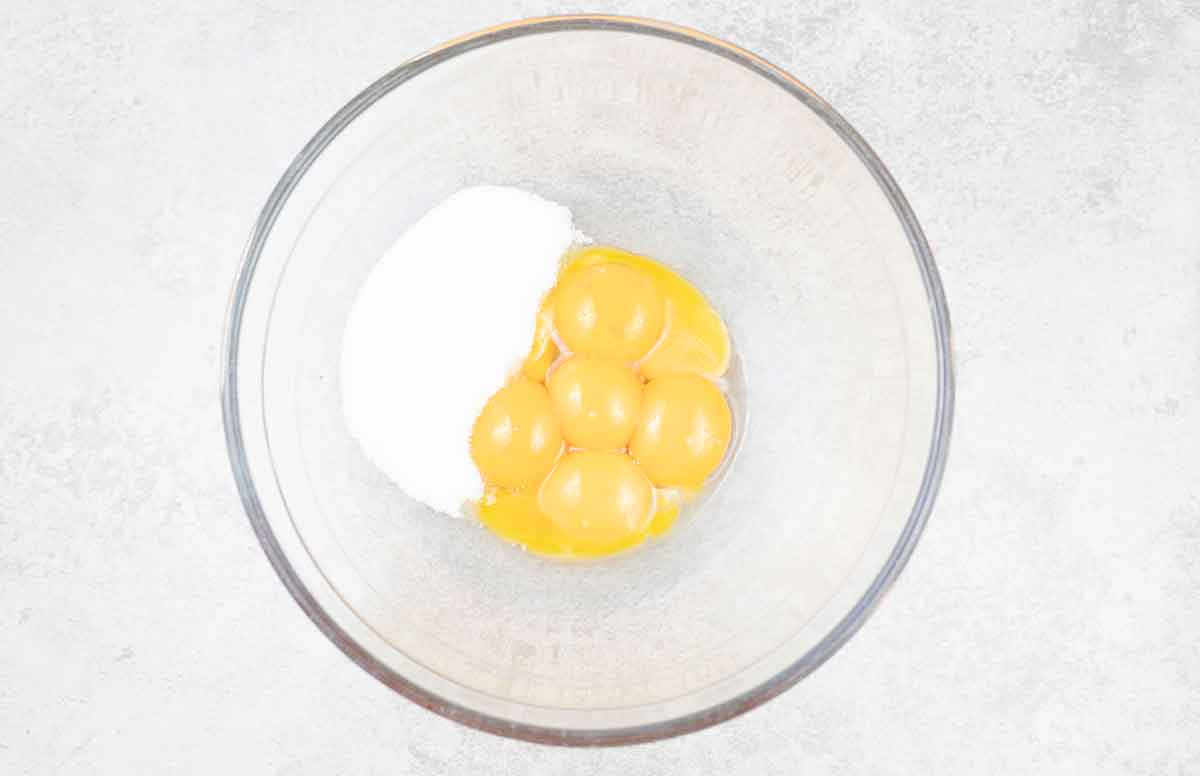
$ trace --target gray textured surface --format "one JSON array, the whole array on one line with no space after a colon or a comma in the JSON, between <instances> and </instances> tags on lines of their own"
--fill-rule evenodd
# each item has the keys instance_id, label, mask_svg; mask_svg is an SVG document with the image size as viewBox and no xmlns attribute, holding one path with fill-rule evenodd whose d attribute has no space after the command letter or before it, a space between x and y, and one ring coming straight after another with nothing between
<instances>
[{"instance_id":1,"label":"gray textured surface","mask_svg":"<svg viewBox=\"0 0 1200 776\"><path fill-rule=\"evenodd\" d=\"M1200 10L1194 4L1057 2L934 10L921 3L631 3L620 10L687 23L746 46L785 66L834 103L876 147L910 197L938 257L955 322L960 401L950 466L937 511L910 568L865 630L809 681L759 710L718 728L678 740L624 750L565 752L488 737L432 716L396 697L341 656L301 615L264 561L237 503L226 468L216 398L218 340L226 291L252 217L292 155L331 112L382 71L446 38L508 18L577 8L567 4L374 2L321 10L288 0L269 4L215 3L144 8L8 2L0 13L0 619L0 773L746 773L1013 773L1178 774L1200 772L1200 216Z\"/></svg>"}]
</instances>

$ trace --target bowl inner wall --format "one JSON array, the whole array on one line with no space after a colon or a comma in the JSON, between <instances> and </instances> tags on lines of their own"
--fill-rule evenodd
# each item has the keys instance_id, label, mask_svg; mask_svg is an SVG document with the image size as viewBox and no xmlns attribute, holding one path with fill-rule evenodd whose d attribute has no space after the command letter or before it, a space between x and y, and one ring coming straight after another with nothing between
<instances>
[{"instance_id":1,"label":"bowl inner wall","mask_svg":"<svg viewBox=\"0 0 1200 776\"><path fill-rule=\"evenodd\" d=\"M482 710L540 706L547 715L624 710L622 719L650 721L727 699L762 682L803 655L853 606L880 568L908 518L928 454L936 391L935 348L925 290L902 226L867 168L821 118L779 86L708 51L643 35L578 31L523 37L466 53L417 76L373 105L331 148L344 164L304 184L323 188L296 226L277 280L262 365L263 412L273 471L292 529L327 587L345 607L335 616L374 638L385 662L421 665L438 691ZM423 212L459 188L481 183L516 185L570 206L587 235L673 264L709 296L731 327L744 380L743 445L720 489L664 539L626 557L580 565L543 560L507 546L471 522L438 516L409 499L363 458L342 420L338 382L340 338L355 292L390 243ZM441 380L438 364L412 363L412 381ZM395 333L394 358L404 359L406 337L437 337L432 330ZM488 310L462 310L485 327Z\"/></svg>"}]
</instances>

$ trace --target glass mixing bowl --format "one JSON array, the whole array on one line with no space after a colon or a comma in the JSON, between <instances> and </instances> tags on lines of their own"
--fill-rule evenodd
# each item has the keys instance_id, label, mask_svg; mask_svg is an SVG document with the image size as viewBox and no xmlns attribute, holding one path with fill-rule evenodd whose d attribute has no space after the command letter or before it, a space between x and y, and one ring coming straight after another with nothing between
<instances>
[{"instance_id":1,"label":"glass mixing bowl","mask_svg":"<svg viewBox=\"0 0 1200 776\"><path fill-rule=\"evenodd\" d=\"M913 213L882 163L842 117L798 81L745 50L670 24L612 17L563 17L508 24L451 42L389 72L339 111L302 150L275 188L254 226L231 302L224 355L223 407L229 454L245 509L271 563L302 609L335 644L379 680L432 711L493 733L553 744L598 745L645 741L697 730L757 706L813 671L857 630L904 566L929 514L945 459L953 403L947 311L932 257ZM518 186L570 207L585 234L671 263L708 295L728 323L738 354L748 424L722 486L664 537L626 556L581 565L544 559L503 543L471 520L442 517L407 497L366 461L346 431L339 399L339 348L348 308L369 270L393 241L429 208L458 189L483 182ZM404 360L406 338L438 336L431 330L395 333L395 358ZM412 363L412 380L438 380L439 364ZM486 325L487 310L460 310Z\"/></svg>"}]
</instances>

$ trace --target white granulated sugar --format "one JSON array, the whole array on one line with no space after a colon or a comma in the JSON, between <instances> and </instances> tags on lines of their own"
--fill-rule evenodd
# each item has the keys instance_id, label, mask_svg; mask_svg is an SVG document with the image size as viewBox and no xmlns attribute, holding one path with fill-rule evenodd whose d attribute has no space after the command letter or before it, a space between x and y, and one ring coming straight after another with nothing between
<instances>
[{"instance_id":1,"label":"white granulated sugar","mask_svg":"<svg viewBox=\"0 0 1200 776\"><path fill-rule=\"evenodd\" d=\"M377 264L359 292L347 324L342 347L341 391L346 422L369 460L412 497L441 512L462 515L464 504L481 496L482 482L468 452L471 426L489 396L498 390L528 352L540 299L554 284L561 256L579 239L569 209L517 188L480 185L457 192L430 211L402 235Z\"/></svg>"}]
</instances>

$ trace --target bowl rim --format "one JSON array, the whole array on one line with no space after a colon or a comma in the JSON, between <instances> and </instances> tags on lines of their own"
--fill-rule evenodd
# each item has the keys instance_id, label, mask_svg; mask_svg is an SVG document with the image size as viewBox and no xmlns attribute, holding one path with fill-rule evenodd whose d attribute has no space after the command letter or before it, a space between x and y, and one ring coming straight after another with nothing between
<instances>
[{"instance_id":1,"label":"bowl rim","mask_svg":"<svg viewBox=\"0 0 1200 776\"><path fill-rule=\"evenodd\" d=\"M629 16L582 14L532 18L497 25L451 40L399 65L363 90L329 119L292 161L272 191L254 223L228 303L221 359L221 403L227 451L239 495L258 541L283 584L306 615L348 657L387 686L421 706L444 717L488 733L536 743L566 746L614 746L648 742L698 731L754 709L788 689L828 660L865 622L906 565L928 520L945 469L954 408L954 382L949 312L933 256L912 209L887 168L857 131L829 104L793 76L751 52L701 32L671 23ZM528 724L483 713L449 701L413 683L367 652L323 609L296 574L271 529L251 475L243 439L238 390L238 354L243 316L258 259L276 220L301 178L322 152L353 120L386 94L418 74L462 53L528 35L578 30L636 33L691 45L743 66L788 92L822 118L852 150L872 174L903 226L925 286L935 338L938 375L933 432L920 488L900 536L885 563L861 598L824 638L792 664L750 690L702 710L650 724L589 730L567 729Z\"/></svg>"}]
</instances>

